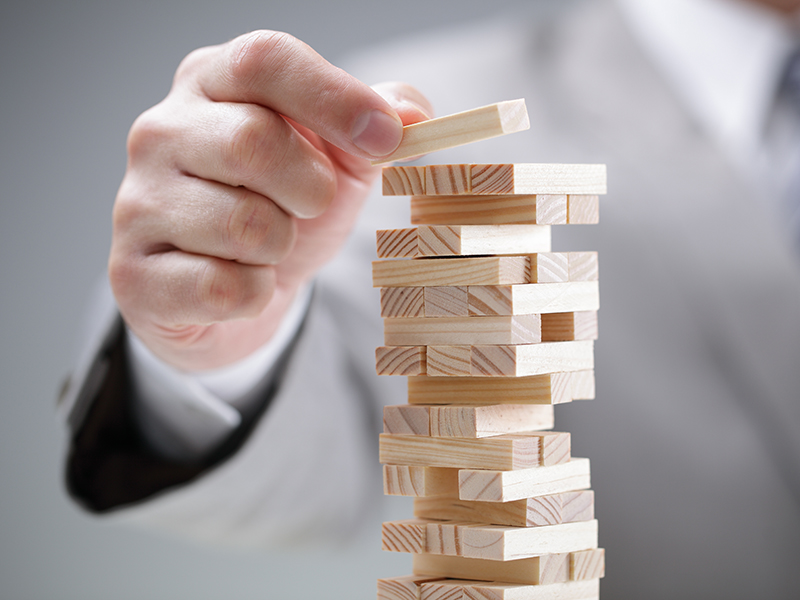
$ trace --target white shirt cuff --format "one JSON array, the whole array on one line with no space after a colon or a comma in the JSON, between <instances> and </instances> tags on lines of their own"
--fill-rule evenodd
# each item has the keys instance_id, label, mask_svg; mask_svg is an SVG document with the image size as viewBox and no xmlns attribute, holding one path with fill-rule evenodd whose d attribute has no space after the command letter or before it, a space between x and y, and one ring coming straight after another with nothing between
<instances>
[{"instance_id":1,"label":"white shirt cuff","mask_svg":"<svg viewBox=\"0 0 800 600\"><path fill-rule=\"evenodd\" d=\"M242 360L218 369L189 372L179 370L165 363L151 352L138 337L128 330L127 342L134 390L134 415L145 438L154 449L165 457L181 460L188 460L200 458L213 450L221 443L248 417L256 411L271 379L267 375L297 334L308 308L312 289L310 285L300 290L272 338L264 345Z\"/></svg>"}]
</instances>

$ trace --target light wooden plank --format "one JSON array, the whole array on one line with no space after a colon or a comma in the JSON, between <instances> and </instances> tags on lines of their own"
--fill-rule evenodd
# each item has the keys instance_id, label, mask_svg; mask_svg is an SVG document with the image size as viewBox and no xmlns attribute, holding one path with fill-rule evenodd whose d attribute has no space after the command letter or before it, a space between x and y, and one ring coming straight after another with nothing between
<instances>
[{"instance_id":1,"label":"light wooden plank","mask_svg":"<svg viewBox=\"0 0 800 600\"><path fill-rule=\"evenodd\" d=\"M530 125L524 100L520 99L490 105L422 122L404 127L402 139L397 149L391 154L371 163L375 165L429 153L528 129Z\"/></svg>"},{"instance_id":2,"label":"light wooden plank","mask_svg":"<svg viewBox=\"0 0 800 600\"><path fill-rule=\"evenodd\" d=\"M537 375L546 373L587 370L594 368L593 341L572 341L570 342L545 342L538 344L516 345L491 345L471 346L470 363L472 376L503 376L508 377ZM439 375L429 371L428 375Z\"/></svg>"},{"instance_id":3,"label":"light wooden plank","mask_svg":"<svg viewBox=\"0 0 800 600\"><path fill-rule=\"evenodd\" d=\"M444 467L466 469L512 470L563 463L570 461L570 437L568 432L528 432L521 434L508 434L478 439L456 438L437 438L408 435L380 434L379 459L383 464Z\"/></svg>"},{"instance_id":4,"label":"light wooden plank","mask_svg":"<svg viewBox=\"0 0 800 600\"><path fill-rule=\"evenodd\" d=\"M492 378L480 377L438 377L424 376L408 377L408 404L423 404L427 405L446 404L479 405L508 404L558 404L573 401L573 380L578 380L581 386L580 391L586 393L586 384L583 377L576 379L581 372L574 373L551 373L529 377ZM593 382L593 372L588 372Z\"/></svg>"},{"instance_id":5,"label":"light wooden plank","mask_svg":"<svg viewBox=\"0 0 800 600\"><path fill-rule=\"evenodd\" d=\"M541 252L530 256L530 270L531 274L530 283L549 283L566 282L570 281L569 274L569 257L568 253L547 252Z\"/></svg>"},{"instance_id":6,"label":"light wooden plank","mask_svg":"<svg viewBox=\"0 0 800 600\"><path fill-rule=\"evenodd\" d=\"M489 194L542 194L597 195L606 193L606 165L578 164L540 164L518 163L519 164L471 165L470 195Z\"/></svg>"},{"instance_id":7,"label":"light wooden plank","mask_svg":"<svg viewBox=\"0 0 800 600\"><path fill-rule=\"evenodd\" d=\"M551 466L512 471L471 470L467 469L459 471L459 497L463 500L474 500L488 502L507 502L556 493L586 489L590 488L590 464L587 458L573 458L566 463Z\"/></svg>"},{"instance_id":8,"label":"light wooden plank","mask_svg":"<svg viewBox=\"0 0 800 600\"><path fill-rule=\"evenodd\" d=\"M549 226L537 225L480 225L472 226L450 225L425 225L417 228L417 232L420 256L477 255L508 255L547 252L551 250L551 230Z\"/></svg>"},{"instance_id":9,"label":"light wooden plank","mask_svg":"<svg viewBox=\"0 0 800 600\"><path fill-rule=\"evenodd\" d=\"M425 186L425 166L393 166L382 168L382 192L384 196L400 196L423 195L426 193Z\"/></svg>"},{"instance_id":10,"label":"light wooden plank","mask_svg":"<svg viewBox=\"0 0 800 600\"><path fill-rule=\"evenodd\" d=\"M408 347L395 346L397 347L380 347L376 348L376 371L378 375L399 375L403 376L426 375L426 346Z\"/></svg>"},{"instance_id":11,"label":"light wooden plank","mask_svg":"<svg viewBox=\"0 0 800 600\"><path fill-rule=\"evenodd\" d=\"M550 429L554 426L554 411L552 406L529 405L507 405L473 406L427 406L429 417L429 429L431 437L481 438L513 433Z\"/></svg>"},{"instance_id":12,"label":"light wooden plank","mask_svg":"<svg viewBox=\"0 0 800 600\"><path fill-rule=\"evenodd\" d=\"M594 519L594 493L591 489L546 495L508 502L486 502L462 500L455 496L446 496L419 498L414 500L414 515L419 518L480 523L518 527L537 527L564 523L586 521Z\"/></svg>"},{"instance_id":13,"label":"light wooden plank","mask_svg":"<svg viewBox=\"0 0 800 600\"><path fill-rule=\"evenodd\" d=\"M575 311L596 311L599 307L599 286L597 281L577 281L556 283L503 286L467 286L469 315L484 315L541 314Z\"/></svg>"},{"instance_id":14,"label":"light wooden plank","mask_svg":"<svg viewBox=\"0 0 800 600\"><path fill-rule=\"evenodd\" d=\"M439 580L442 578L423 576L410 575L397 577L377 579L377 596L378 600L421 600L421 585Z\"/></svg>"},{"instance_id":15,"label":"light wooden plank","mask_svg":"<svg viewBox=\"0 0 800 600\"><path fill-rule=\"evenodd\" d=\"M430 417L430 408L425 406L397 405L395 406L385 406L383 412L383 429L384 433L400 434L407 435L421 435L428 436L431 434Z\"/></svg>"},{"instance_id":16,"label":"light wooden plank","mask_svg":"<svg viewBox=\"0 0 800 600\"><path fill-rule=\"evenodd\" d=\"M398 551L417 552L417 548L424 547L426 553L501 561L510 561L533 557L545 554L567 553L579 550L598 548L598 521L594 520L548 525L532 528L433 521L427 523L424 536L424 544L414 545L407 539L392 538L389 544L396 544Z\"/></svg>"},{"instance_id":17,"label":"light wooden plank","mask_svg":"<svg viewBox=\"0 0 800 600\"><path fill-rule=\"evenodd\" d=\"M572 396L574 400L591 400L595 398L595 378L594 371L579 371L574 373L571 381L572 391Z\"/></svg>"},{"instance_id":18,"label":"light wooden plank","mask_svg":"<svg viewBox=\"0 0 800 600\"><path fill-rule=\"evenodd\" d=\"M425 177L426 195L458 195L469 194L471 186L470 181L470 169L468 164L454 164L452 165L434 165L426 166L425 171Z\"/></svg>"},{"instance_id":19,"label":"light wooden plank","mask_svg":"<svg viewBox=\"0 0 800 600\"><path fill-rule=\"evenodd\" d=\"M554 225L567 223L567 195L501 195L499 196L412 196L411 203L411 224L448 225L494 225L509 224Z\"/></svg>"},{"instance_id":20,"label":"light wooden plank","mask_svg":"<svg viewBox=\"0 0 800 600\"><path fill-rule=\"evenodd\" d=\"M510 561L497 561L431 554L412 554L413 572L418 575L435 576L460 579L481 580L492 582L500 581L510 583L518 583L532 585L541 585L569 581L569 554L544 555L532 558Z\"/></svg>"},{"instance_id":21,"label":"light wooden plank","mask_svg":"<svg viewBox=\"0 0 800 600\"><path fill-rule=\"evenodd\" d=\"M570 553L570 579L574 581L598 579L604 577L605 573L605 556L604 549L600 548L578 551Z\"/></svg>"},{"instance_id":22,"label":"light wooden plank","mask_svg":"<svg viewBox=\"0 0 800 600\"><path fill-rule=\"evenodd\" d=\"M395 287L391 288L381 288L380 292L381 314L382 317L419 317L425 316L424 293L424 288L420 287Z\"/></svg>"},{"instance_id":23,"label":"light wooden plank","mask_svg":"<svg viewBox=\"0 0 800 600\"><path fill-rule=\"evenodd\" d=\"M578 311L574 312L541 314L542 342L583 340L596 340L598 336L598 324L597 311Z\"/></svg>"},{"instance_id":24,"label":"light wooden plank","mask_svg":"<svg viewBox=\"0 0 800 600\"><path fill-rule=\"evenodd\" d=\"M420 600L599 600L599 580L559 582L545 585L534 585L447 579L441 579L420 584Z\"/></svg>"},{"instance_id":25,"label":"light wooden plank","mask_svg":"<svg viewBox=\"0 0 800 600\"><path fill-rule=\"evenodd\" d=\"M417 497L423 497L458 494L459 485L458 470L446 468L423 466L397 465L383 465L384 495L391 495Z\"/></svg>"},{"instance_id":26,"label":"light wooden plank","mask_svg":"<svg viewBox=\"0 0 800 600\"><path fill-rule=\"evenodd\" d=\"M569 195L567 201L567 220L569 224L595 224L599 223L599 197L596 195Z\"/></svg>"},{"instance_id":27,"label":"light wooden plank","mask_svg":"<svg viewBox=\"0 0 800 600\"><path fill-rule=\"evenodd\" d=\"M498 256L492 257L449 258L429 258L409 260L392 260L376 261L372 262L374 287L456 286L471 285L496 285L530 283L530 259L526 256Z\"/></svg>"},{"instance_id":28,"label":"light wooden plank","mask_svg":"<svg viewBox=\"0 0 800 600\"><path fill-rule=\"evenodd\" d=\"M512 344L533 344L541 341L541 315L528 315L481 317L398 318L384 318L384 345L389 346Z\"/></svg>"},{"instance_id":29,"label":"light wooden plank","mask_svg":"<svg viewBox=\"0 0 800 600\"><path fill-rule=\"evenodd\" d=\"M376 235L377 256L380 258L410 258L419 256L418 228L403 228L399 229L377 230Z\"/></svg>"},{"instance_id":30,"label":"light wooden plank","mask_svg":"<svg viewBox=\"0 0 800 600\"><path fill-rule=\"evenodd\" d=\"M382 550L386 551L412 553L421 553L426 552L427 544L427 528L429 521L421 519L411 519L407 520L386 522L382 523L381 537L381 544Z\"/></svg>"},{"instance_id":31,"label":"light wooden plank","mask_svg":"<svg viewBox=\"0 0 800 600\"><path fill-rule=\"evenodd\" d=\"M597 281L599 272L598 267L598 256L597 252L569 252L569 281Z\"/></svg>"},{"instance_id":32,"label":"light wooden plank","mask_svg":"<svg viewBox=\"0 0 800 600\"><path fill-rule=\"evenodd\" d=\"M468 286L431 286L423 288L423 316L428 318L435 317L465 317L469 316L468 298Z\"/></svg>"}]
</instances>

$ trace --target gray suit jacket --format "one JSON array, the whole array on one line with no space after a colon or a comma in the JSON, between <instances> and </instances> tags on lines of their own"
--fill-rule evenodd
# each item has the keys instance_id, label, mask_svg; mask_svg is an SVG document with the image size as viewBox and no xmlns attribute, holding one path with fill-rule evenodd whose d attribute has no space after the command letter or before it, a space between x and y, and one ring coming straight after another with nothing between
<instances>
[{"instance_id":1,"label":"gray suit jacket","mask_svg":"<svg viewBox=\"0 0 800 600\"><path fill-rule=\"evenodd\" d=\"M602 162L608 165L609 195L601 199L601 225L562 227L554 232L555 250L599 249L601 268L600 338L596 346L597 401L558 406L555 428L572 432L573 455L591 457L601 543L608 551L604 595L617 598L791 598L800 590L800 273L800 263L766 207L770 205L737 174L689 118L657 71L645 59L613 5L598 0L565 10L445 32L382 50L351 66L351 71L366 81L405 79L426 92L442 114L507 99L525 97L531 117L531 131L427 157L426 162ZM340 535L362 520L364 506L377 501L381 488L377 466L377 407L405 402L403 379L374 377L373 348L381 343L377 294L371 290L369 261L374 255L374 230L408 224L407 200L377 197L377 190L345 251L320 275L311 309L266 413L226 455L170 483L167 476L139 503L117 512L117 519L142 521L203 538L254 544L309 535Z\"/></svg>"}]
</instances>

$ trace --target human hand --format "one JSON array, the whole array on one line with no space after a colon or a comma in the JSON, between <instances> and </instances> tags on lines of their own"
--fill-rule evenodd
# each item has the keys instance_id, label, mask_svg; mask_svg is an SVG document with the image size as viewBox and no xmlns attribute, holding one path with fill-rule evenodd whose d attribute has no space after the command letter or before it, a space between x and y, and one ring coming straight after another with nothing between
<instances>
[{"instance_id":1,"label":"human hand","mask_svg":"<svg viewBox=\"0 0 800 600\"><path fill-rule=\"evenodd\" d=\"M426 99L411 86L396 83L376 86L380 94L329 63L297 39L283 33L260 31L191 53L178 68L171 91L164 101L142 114L132 126L128 141L129 163L115 203L109 277L122 314L131 330L161 359L185 371L219 367L245 357L270 339L300 286L309 281L344 241L379 169L369 166L369 160L391 153L400 142L402 125L425 120L432 112Z\"/></svg>"}]
</instances>

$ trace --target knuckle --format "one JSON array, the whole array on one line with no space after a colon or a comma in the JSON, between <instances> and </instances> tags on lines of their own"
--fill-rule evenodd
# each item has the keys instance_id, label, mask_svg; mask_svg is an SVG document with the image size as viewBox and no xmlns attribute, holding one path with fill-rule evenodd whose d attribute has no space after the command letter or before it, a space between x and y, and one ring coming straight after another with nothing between
<instances>
[{"instance_id":1,"label":"knuckle","mask_svg":"<svg viewBox=\"0 0 800 600\"><path fill-rule=\"evenodd\" d=\"M222 151L223 161L227 164L223 167L236 179L248 182L260 180L271 168L275 144L272 143L275 133L275 129L278 125L268 111L256 111L256 114L250 113L233 123L231 133L226 137L225 146Z\"/></svg>"},{"instance_id":2,"label":"knuckle","mask_svg":"<svg viewBox=\"0 0 800 600\"><path fill-rule=\"evenodd\" d=\"M226 224L226 238L231 246L229 250L233 256L258 262L275 263L284 259L294 244L295 229L293 220L280 218L276 213L277 209L267 204L269 201L243 189L233 207Z\"/></svg>"},{"instance_id":3,"label":"knuckle","mask_svg":"<svg viewBox=\"0 0 800 600\"><path fill-rule=\"evenodd\" d=\"M263 30L258 30L241 36L233 40L230 44L230 77L235 86L246 92L250 90L258 82L269 78L276 72L282 69L285 63L290 61L301 42L289 34L282 32Z\"/></svg>"},{"instance_id":4,"label":"knuckle","mask_svg":"<svg viewBox=\"0 0 800 600\"><path fill-rule=\"evenodd\" d=\"M197 72L207 61L215 49L212 47L202 47L194 50L187 55L180 63L175 73L173 84L178 84L193 77Z\"/></svg>"},{"instance_id":5,"label":"knuckle","mask_svg":"<svg viewBox=\"0 0 800 600\"><path fill-rule=\"evenodd\" d=\"M197 281L196 295L198 304L211 322L218 322L228 320L235 316L245 297L244 283L235 264L219 260L208 264L202 269Z\"/></svg>"},{"instance_id":6,"label":"knuckle","mask_svg":"<svg viewBox=\"0 0 800 600\"><path fill-rule=\"evenodd\" d=\"M159 150L170 135L170 128L168 122L159 116L160 111L158 105L141 114L132 124L127 141L127 149L129 158L132 164L139 163Z\"/></svg>"}]
</instances>

